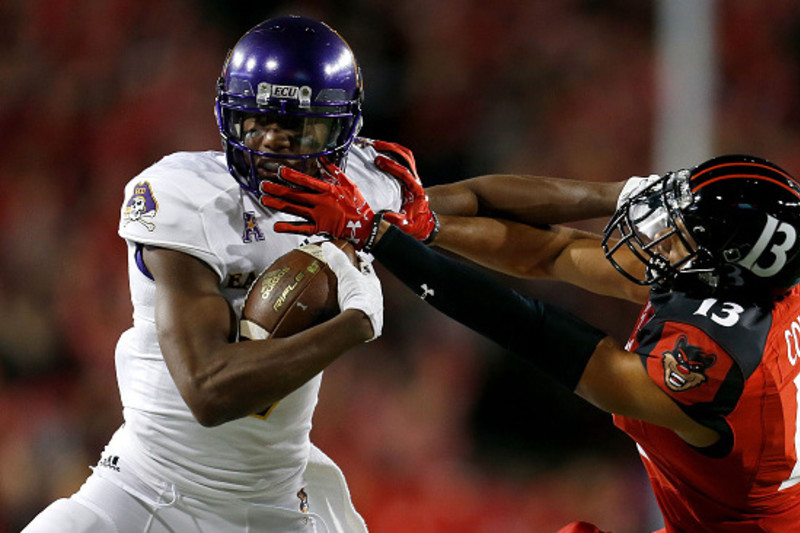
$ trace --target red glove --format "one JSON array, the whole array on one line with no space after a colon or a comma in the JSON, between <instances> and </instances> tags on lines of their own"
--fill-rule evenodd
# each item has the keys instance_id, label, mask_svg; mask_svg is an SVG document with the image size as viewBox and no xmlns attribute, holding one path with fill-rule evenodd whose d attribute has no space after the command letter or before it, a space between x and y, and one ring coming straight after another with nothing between
<instances>
[{"instance_id":1,"label":"red glove","mask_svg":"<svg viewBox=\"0 0 800 533\"><path fill-rule=\"evenodd\" d=\"M264 206L299 216L306 220L295 222L277 222L274 226L275 232L311 235L322 233L338 238L346 239L359 250L373 241L379 225L375 223L375 214L363 197L355 184L349 180L341 170L326 159L321 157L320 161L323 169L330 181L309 176L286 166L281 167L278 173L281 178L291 184L287 186L268 181L261 181L261 202Z\"/></svg>"},{"instance_id":2,"label":"red glove","mask_svg":"<svg viewBox=\"0 0 800 533\"><path fill-rule=\"evenodd\" d=\"M372 143L374 148L379 151L391 153L400 157L406 163L407 167L385 155L379 154L374 161L378 168L390 174L400 181L403 191L403 200L399 213L386 212L384 218L389 222L396 225L406 233L426 244L432 242L439 230L439 221L435 214L430 208L428 200L417 172L414 156L410 150L398 144L377 140Z\"/></svg>"}]
</instances>

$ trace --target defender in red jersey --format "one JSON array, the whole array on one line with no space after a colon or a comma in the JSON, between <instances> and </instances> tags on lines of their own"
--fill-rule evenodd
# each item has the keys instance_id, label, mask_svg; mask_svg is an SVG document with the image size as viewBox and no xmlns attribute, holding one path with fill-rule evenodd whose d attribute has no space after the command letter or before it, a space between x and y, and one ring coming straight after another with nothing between
<instances>
[{"instance_id":1,"label":"defender in red jersey","mask_svg":"<svg viewBox=\"0 0 800 533\"><path fill-rule=\"evenodd\" d=\"M620 208L606 230L603 245L612 263L634 282L638 280L613 259L621 242L647 265L645 282L653 287L649 302L627 348L639 354L651 379L692 418L721 435L712 447L695 449L670 430L624 416L615 416L615 423L636 441L669 531L791 531L800 526L798 502L798 371L797 359L800 329L800 295L798 291L798 211L800 207L800 189L792 176L769 162L752 157L732 156L713 159L689 171L674 172L652 183ZM659 252L659 238L680 238L687 252L676 262ZM638 229L659 216L663 226L651 238Z\"/></svg>"},{"instance_id":2,"label":"defender in red jersey","mask_svg":"<svg viewBox=\"0 0 800 533\"><path fill-rule=\"evenodd\" d=\"M626 416L615 411L615 424L635 440L669 532L711 532L794 531L800 529L800 428L798 422L800 335L800 186L785 170L761 158L734 155L715 158L691 169L629 180L601 240L566 228L535 229L530 225L547 222L523 210L526 202L552 202L548 208L565 220L582 212L591 217L601 210L586 203L585 194L593 184L565 181L561 193L529 200L549 182L533 178L487 176L427 190L432 204L440 213L481 216L483 207L491 205L493 220L441 216L441 232L435 243L493 268L510 272L511 256L492 259L480 253L481 243L470 235L503 228L484 239L499 239L497 247L529 252L531 259L521 268L535 276L562 279L600 293L642 302L646 295L635 287L647 288L646 303L625 350L637 354L650 380L690 418L718 434L712 445L697 446L668 426L648 422L645 416ZM630 284L609 276L609 264L626 277ZM575 523L562 531L593 531L588 525ZM508 196L510 178L515 180L516 198ZM591 379L591 359L582 380Z\"/></svg>"},{"instance_id":3,"label":"defender in red jersey","mask_svg":"<svg viewBox=\"0 0 800 533\"><path fill-rule=\"evenodd\" d=\"M340 237L335 228L355 212L371 227L369 243L375 258L429 303L534 364L593 404L615 414L615 423L636 441L669 532L786 532L800 529L800 481L798 403L800 392L800 185L786 171L767 161L752 156L722 156L687 170L605 184L529 176L489 175L423 190L413 169L392 171L407 190L400 213L374 213L342 175L338 179L347 186L315 183L296 174L283 175L294 187L270 185L261 203L308 219L308 227ZM625 348L559 309L521 296L488 277L422 246L416 239L445 248L495 270L522 277L560 279L595 292L646 304ZM550 224L614 214L602 236ZM584 521L565 526L560 533L602 532Z\"/></svg>"}]
</instances>

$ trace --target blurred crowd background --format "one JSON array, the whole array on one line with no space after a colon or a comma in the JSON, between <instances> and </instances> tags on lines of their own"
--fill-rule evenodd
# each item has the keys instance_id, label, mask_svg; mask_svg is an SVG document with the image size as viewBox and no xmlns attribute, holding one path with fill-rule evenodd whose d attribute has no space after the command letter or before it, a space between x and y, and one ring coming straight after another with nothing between
<instances>
[{"instance_id":1,"label":"blurred crowd background","mask_svg":"<svg viewBox=\"0 0 800 533\"><path fill-rule=\"evenodd\" d=\"M16 532L52 500L77 490L122 417L112 361L116 339L131 323L124 244L116 234L123 184L155 160L172 151L218 149L220 143L212 112L215 82L228 49L246 29L271 16L295 12L327 21L349 41L362 65L366 85L365 136L401 142L415 151L424 182L431 185L489 172L530 173L606 181L669 170L652 168L657 97L656 2L636 0L560 0L541 2L454 0L326 0L287 2L159 0L2 0L0 8L0 533ZM312 437L345 470L356 504L375 533L485 533L550 532L573 520L589 520L616 533L649 531L656 526L649 488L632 442L614 428L610 416L584 404L499 348L429 309L383 271L387 301L385 337L340 359L326 373ZM793 0L727 0L714 3L713 153L746 152L769 158L796 175L800 174L800 4ZM563 306L624 340L638 310L634 305L588 295L557 283L505 280L522 291ZM588 221L584 226L599 231L604 221Z\"/></svg>"}]
</instances>

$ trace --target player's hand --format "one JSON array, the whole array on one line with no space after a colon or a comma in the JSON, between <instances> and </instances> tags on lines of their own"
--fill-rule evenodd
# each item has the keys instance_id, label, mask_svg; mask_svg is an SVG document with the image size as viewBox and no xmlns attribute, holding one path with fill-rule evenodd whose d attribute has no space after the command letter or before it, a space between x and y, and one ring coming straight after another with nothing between
<instances>
[{"instance_id":1,"label":"player's hand","mask_svg":"<svg viewBox=\"0 0 800 533\"><path fill-rule=\"evenodd\" d=\"M399 213L388 212L384 214L385 220L396 225L406 233L427 244L433 240L438 232L439 224L438 219L435 214L430 208L427 197L417 172L414 156L410 150L398 144L377 140L372 142L373 147L380 152L387 152L399 157L406 165L401 164L384 154L380 154L375 158L375 163L378 168L390 174L400 181L403 191L403 199Z\"/></svg>"},{"instance_id":2,"label":"player's hand","mask_svg":"<svg viewBox=\"0 0 800 533\"><path fill-rule=\"evenodd\" d=\"M668 227L669 219L661 198L662 188L661 181L663 177L655 173L645 177L633 176L627 180L617 200L617 210L627 209L631 221L639 232L652 240L661 232Z\"/></svg>"},{"instance_id":3,"label":"player's hand","mask_svg":"<svg viewBox=\"0 0 800 533\"><path fill-rule=\"evenodd\" d=\"M657 174L652 174L646 177L634 176L626 181L617 200L617 210L633 196L639 193L661 178L661 176Z\"/></svg>"},{"instance_id":4,"label":"player's hand","mask_svg":"<svg viewBox=\"0 0 800 533\"><path fill-rule=\"evenodd\" d=\"M369 340L373 340L381 335L383 322L383 296L380 282L373 268L369 263L364 263L360 271L350 261L346 254L333 244L329 242L322 242L321 247L325 260L337 278L338 299L340 310L353 309L362 311L367 317L372 325L373 335Z\"/></svg>"},{"instance_id":5,"label":"player's hand","mask_svg":"<svg viewBox=\"0 0 800 533\"><path fill-rule=\"evenodd\" d=\"M321 157L320 162L327 179L315 178L283 165L278 172L280 178L286 181L288 186L268 181L261 182L261 202L264 206L299 216L305 220L294 222L277 222L274 226L275 232L306 234L304 235L324 234L347 240L353 244L356 249L362 249L369 240L374 228L375 214L368 204L355 184L349 180L341 170L326 159Z\"/></svg>"}]
</instances>

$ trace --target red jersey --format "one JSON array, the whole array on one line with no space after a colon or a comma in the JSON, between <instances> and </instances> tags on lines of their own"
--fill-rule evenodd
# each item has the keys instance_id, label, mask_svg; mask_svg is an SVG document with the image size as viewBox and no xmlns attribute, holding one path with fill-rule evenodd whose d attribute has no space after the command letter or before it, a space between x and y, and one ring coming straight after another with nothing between
<instances>
[{"instance_id":1,"label":"red jersey","mask_svg":"<svg viewBox=\"0 0 800 533\"><path fill-rule=\"evenodd\" d=\"M678 292L654 293L642 313L626 348L640 354L650 377L692 418L721 432L722 440L708 448L692 447L666 428L615 415L615 423L636 441L669 532L779 532L800 531L800 424L798 420L798 398L800 391L800 290L796 286L788 296L769 307L711 298L693 298Z\"/></svg>"}]
</instances>

